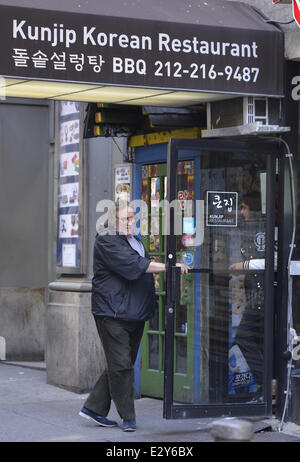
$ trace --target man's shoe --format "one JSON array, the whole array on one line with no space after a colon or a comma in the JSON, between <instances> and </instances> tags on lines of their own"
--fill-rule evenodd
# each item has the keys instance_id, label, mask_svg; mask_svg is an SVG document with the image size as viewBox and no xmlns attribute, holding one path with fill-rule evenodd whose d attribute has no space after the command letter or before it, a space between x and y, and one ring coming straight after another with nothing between
<instances>
[{"instance_id":1,"label":"man's shoe","mask_svg":"<svg viewBox=\"0 0 300 462\"><path fill-rule=\"evenodd\" d=\"M98 415L92 411L84 407L83 407L79 413L79 415L83 417L93 421L97 424L104 427L112 427L117 426L117 422L110 420L105 417Z\"/></svg>"},{"instance_id":2,"label":"man's shoe","mask_svg":"<svg viewBox=\"0 0 300 462\"><path fill-rule=\"evenodd\" d=\"M132 432L136 430L136 421L134 420L124 420L121 427L124 432Z\"/></svg>"}]
</instances>

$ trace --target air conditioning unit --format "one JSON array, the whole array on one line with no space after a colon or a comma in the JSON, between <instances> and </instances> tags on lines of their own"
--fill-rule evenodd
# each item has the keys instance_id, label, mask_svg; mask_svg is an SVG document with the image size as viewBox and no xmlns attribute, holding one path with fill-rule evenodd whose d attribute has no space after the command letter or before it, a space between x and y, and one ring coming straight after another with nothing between
<instances>
[{"instance_id":1,"label":"air conditioning unit","mask_svg":"<svg viewBox=\"0 0 300 462\"><path fill-rule=\"evenodd\" d=\"M222 128L259 122L264 125L280 124L282 99L278 98L259 97L249 96L222 101L219 101L208 103L207 108L207 128L210 129Z\"/></svg>"},{"instance_id":2,"label":"air conditioning unit","mask_svg":"<svg viewBox=\"0 0 300 462\"><path fill-rule=\"evenodd\" d=\"M289 131L289 127L282 127L282 99L256 96L246 96L225 100L212 102L207 104L207 130L202 130L202 136L207 137L245 135L260 133Z\"/></svg>"}]
</instances>

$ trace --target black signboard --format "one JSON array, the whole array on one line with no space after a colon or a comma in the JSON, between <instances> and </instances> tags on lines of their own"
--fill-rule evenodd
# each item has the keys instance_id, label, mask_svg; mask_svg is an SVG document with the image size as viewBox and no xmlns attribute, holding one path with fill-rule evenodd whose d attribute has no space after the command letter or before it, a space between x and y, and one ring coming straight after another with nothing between
<instances>
[{"instance_id":1,"label":"black signboard","mask_svg":"<svg viewBox=\"0 0 300 462\"><path fill-rule=\"evenodd\" d=\"M91 83L100 85L116 85L175 90L184 90L277 96L283 96L283 64L284 54L283 33L276 29L258 28L254 30L245 28L212 26L203 24L187 24L81 14L14 7L0 6L0 76L52 80L57 81Z\"/></svg>"},{"instance_id":2,"label":"black signboard","mask_svg":"<svg viewBox=\"0 0 300 462\"><path fill-rule=\"evenodd\" d=\"M206 204L206 226L224 226L237 227L237 216L238 192L227 192L211 191L207 191Z\"/></svg>"}]
</instances>

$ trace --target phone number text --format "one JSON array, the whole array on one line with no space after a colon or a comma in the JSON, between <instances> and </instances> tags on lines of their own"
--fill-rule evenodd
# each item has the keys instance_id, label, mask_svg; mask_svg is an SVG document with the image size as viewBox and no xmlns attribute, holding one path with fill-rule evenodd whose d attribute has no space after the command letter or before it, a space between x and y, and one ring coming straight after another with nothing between
<instances>
[{"instance_id":1,"label":"phone number text","mask_svg":"<svg viewBox=\"0 0 300 462\"><path fill-rule=\"evenodd\" d=\"M160 61L155 61L155 77L168 77L181 78L188 75L192 79L200 79L204 80L208 79L213 80L220 78L224 78L228 80L234 79L240 81L256 83L259 75L259 67L244 67L238 66L234 67L227 65L222 69L218 69L214 64L210 65L193 63L188 67L184 68L180 62L171 63L170 61L164 63Z\"/></svg>"},{"instance_id":2,"label":"phone number text","mask_svg":"<svg viewBox=\"0 0 300 462\"><path fill-rule=\"evenodd\" d=\"M256 83L258 79L260 71L259 67L233 66L228 65L222 68L218 68L215 64L208 65L204 63L201 64L193 63L184 67L181 62L169 62L155 61L153 71L154 77L161 78L179 78L188 77L191 79L214 80L218 79L235 80L247 83ZM145 76L149 74L149 68L146 61L142 59L135 60L131 58L127 58L113 57L113 73L137 74Z\"/></svg>"}]
</instances>

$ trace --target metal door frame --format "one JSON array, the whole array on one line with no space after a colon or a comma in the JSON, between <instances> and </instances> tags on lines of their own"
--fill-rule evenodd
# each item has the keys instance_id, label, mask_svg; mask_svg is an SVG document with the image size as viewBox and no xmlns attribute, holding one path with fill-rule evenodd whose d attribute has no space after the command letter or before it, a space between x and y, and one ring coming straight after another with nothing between
<instances>
[{"instance_id":1,"label":"metal door frame","mask_svg":"<svg viewBox=\"0 0 300 462\"><path fill-rule=\"evenodd\" d=\"M272 367L273 363L274 307L274 218L276 163L276 158L280 151L275 148L274 139L250 139L234 141L215 139L202 140L171 139L168 148L167 171L167 181L168 201L172 202L176 197L178 151L196 149L215 152L241 150L245 152L260 152L267 155L266 166L267 173L266 202L267 206L266 213L267 218L266 227L265 284L265 311L264 334L264 383L263 390L264 402L260 404L239 403L217 404L185 404L175 405L173 401L174 357L174 331L175 303L171 288L174 281L174 273L172 269L176 264L176 235L174 235L174 209L170 208L170 234L167 238L166 255L167 272L166 277L166 324L164 370L164 401L163 416L167 419L175 419L226 416L270 416L272 412Z\"/></svg>"}]
</instances>

